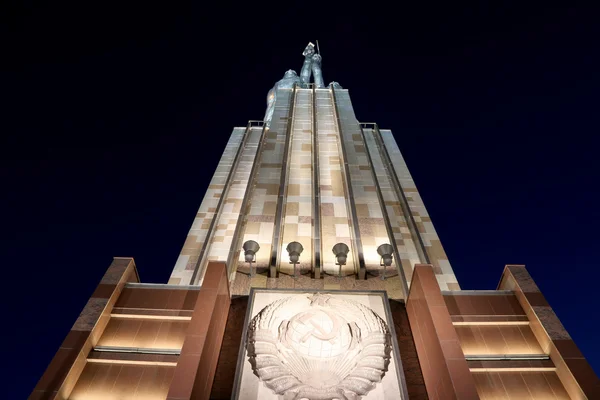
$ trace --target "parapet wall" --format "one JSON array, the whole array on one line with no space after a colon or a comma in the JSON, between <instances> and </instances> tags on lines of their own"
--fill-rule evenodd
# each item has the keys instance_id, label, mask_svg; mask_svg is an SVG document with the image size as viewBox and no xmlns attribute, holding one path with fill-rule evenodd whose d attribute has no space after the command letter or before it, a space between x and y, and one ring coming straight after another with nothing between
<instances>
[{"instance_id":1,"label":"parapet wall","mask_svg":"<svg viewBox=\"0 0 600 400\"><path fill-rule=\"evenodd\" d=\"M600 398L600 382L585 359L581 354L529 275L524 266L506 266L498 290L488 291L440 291L430 265L417 265L413 277L413 282L407 302L408 314L429 398L439 399L508 398L559 399L591 399Z\"/></svg>"}]
</instances>

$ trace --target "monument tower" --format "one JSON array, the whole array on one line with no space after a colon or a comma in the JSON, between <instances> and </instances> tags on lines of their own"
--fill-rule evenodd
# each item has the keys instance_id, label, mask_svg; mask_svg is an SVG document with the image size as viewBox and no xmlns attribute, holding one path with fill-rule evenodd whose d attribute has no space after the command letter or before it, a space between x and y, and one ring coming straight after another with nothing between
<instances>
[{"instance_id":1,"label":"monument tower","mask_svg":"<svg viewBox=\"0 0 600 400\"><path fill-rule=\"evenodd\" d=\"M298 399L475 399L479 398L568 399L600 398L600 382L522 265L506 265L497 290L461 290L439 238L391 131L357 120L348 91L335 81L325 86L318 49L310 42L303 51L304 62L300 74L289 69L268 93L265 117L233 130L167 284L140 283L133 259L116 257L33 392L30 399Z\"/></svg>"},{"instance_id":2,"label":"monument tower","mask_svg":"<svg viewBox=\"0 0 600 400\"><path fill-rule=\"evenodd\" d=\"M226 262L233 295L248 294L250 286L297 287L308 281L313 288L366 288L386 290L391 298L405 299L415 263L432 264L441 290L459 290L458 284L444 250L390 130L380 129L375 123L360 123L356 118L348 90L334 82L324 87L320 65L321 59L310 43L304 51L305 60L300 76L290 69L269 92L265 121L250 121L246 127L235 128L196 216L170 279L169 284L200 285L208 261ZM286 248L290 242L299 242L303 248L295 273ZM242 247L249 239L259 244L253 264L246 263ZM341 266L332 250L339 243L345 244L348 251L345 261ZM391 257L385 266L378 251L382 244ZM315 76L315 83L308 82L312 72ZM250 266L258 273L251 278Z\"/></svg>"}]
</instances>

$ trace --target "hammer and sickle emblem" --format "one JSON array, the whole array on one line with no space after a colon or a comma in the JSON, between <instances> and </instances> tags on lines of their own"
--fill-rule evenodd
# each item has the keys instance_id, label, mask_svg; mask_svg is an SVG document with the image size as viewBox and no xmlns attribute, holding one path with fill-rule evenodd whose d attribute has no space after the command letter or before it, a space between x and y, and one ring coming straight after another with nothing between
<instances>
[{"instance_id":1,"label":"hammer and sickle emblem","mask_svg":"<svg viewBox=\"0 0 600 400\"><path fill-rule=\"evenodd\" d=\"M304 343L311 336L323 341L329 341L333 344L339 333L341 323L339 319L336 315L325 309L322 309L317 311L307 312L298 318L299 322L306 326L311 325L312 329L304 334L300 340ZM329 317L333 324L332 329L328 332L314 319L315 315L320 312L323 313Z\"/></svg>"}]
</instances>

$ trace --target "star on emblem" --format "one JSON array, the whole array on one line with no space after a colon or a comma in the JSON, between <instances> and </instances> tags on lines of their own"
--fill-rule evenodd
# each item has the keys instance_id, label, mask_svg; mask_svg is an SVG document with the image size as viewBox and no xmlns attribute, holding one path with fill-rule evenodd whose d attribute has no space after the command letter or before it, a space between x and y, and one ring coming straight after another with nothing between
<instances>
[{"instance_id":1,"label":"star on emblem","mask_svg":"<svg viewBox=\"0 0 600 400\"><path fill-rule=\"evenodd\" d=\"M324 307L328 301L331 297L329 295L325 294L317 293L315 293L311 296L307 298L311 301L310 307L311 306L320 306Z\"/></svg>"}]
</instances>

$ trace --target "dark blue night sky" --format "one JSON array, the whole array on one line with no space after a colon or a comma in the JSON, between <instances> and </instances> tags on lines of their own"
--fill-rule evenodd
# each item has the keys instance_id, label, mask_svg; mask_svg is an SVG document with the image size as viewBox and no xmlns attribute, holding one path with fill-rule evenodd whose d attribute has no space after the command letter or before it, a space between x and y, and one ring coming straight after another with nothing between
<instances>
[{"instance_id":1,"label":"dark blue night sky","mask_svg":"<svg viewBox=\"0 0 600 400\"><path fill-rule=\"evenodd\" d=\"M134 256L144 282L166 282L231 130L264 115L266 91L290 68L300 70L305 43L319 39L326 84L334 79L350 90L357 118L393 130L463 289L495 289L505 263L524 263L595 370L600 373L599 324L600 258L599 121L600 66L598 10L587 6L510 1L493 6L476 3L442 2L382 9L363 2L362 8L316 6L308 2L292 2L258 10L224 3L184 2L102 2L95 5L82 1L70 4L38 6L32 2L6 3L0 15L1 126L0 158L4 327L4 356L12 371L3 375L3 399L22 399L31 391L114 256Z\"/></svg>"}]
</instances>

